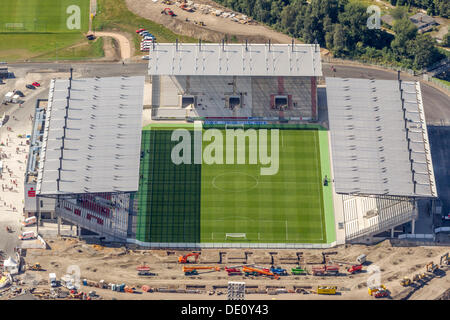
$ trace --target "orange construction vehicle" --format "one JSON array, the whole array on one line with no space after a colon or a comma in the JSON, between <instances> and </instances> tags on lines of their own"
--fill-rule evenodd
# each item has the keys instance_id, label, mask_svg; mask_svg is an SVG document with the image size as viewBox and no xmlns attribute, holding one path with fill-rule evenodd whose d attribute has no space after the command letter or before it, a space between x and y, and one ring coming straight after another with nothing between
<instances>
[{"instance_id":1,"label":"orange construction vehicle","mask_svg":"<svg viewBox=\"0 0 450 320\"><path fill-rule=\"evenodd\" d=\"M184 3L180 5L180 7L181 9L186 11L189 12L193 12L194 10L190 7L189 7Z\"/></svg>"},{"instance_id":2,"label":"orange construction vehicle","mask_svg":"<svg viewBox=\"0 0 450 320\"><path fill-rule=\"evenodd\" d=\"M207 270L220 271L220 267L208 266L203 266L191 267L183 266L182 270L185 274L186 276L197 275L198 275L198 271L196 270Z\"/></svg>"},{"instance_id":3,"label":"orange construction vehicle","mask_svg":"<svg viewBox=\"0 0 450 320\"><path fill-rule=\"evenodd\" d=\"M246 266L245 267L244 265L243 270L246 274L246 275L251 274L261 274L273 277L276 279L280 278L279 277L278 275L271 272L267 269L260 269L252 267Z\"/></svg>"},{"instance_id":4,"label":"orange construction vehicle","mask_svg":"<svg viewBox=\"0 0 450 320\"><path fill-rule=\"evenodd\" d=\"M165 8L162 12L161 10L161 14L163 14L168 15L173 17L176 16L174 12L169 8Z\"/></svg>"},{"instance_id":5,"label":"orange construction vehicle","mask_svg":"<svg viewBox=\"0 0 450 320\"><path fill-rule=\"evenodd\" d=\"M178 262L181 263L190 263L188 259L189 257L193 256L195 259L194 263L197 263L199 257L201 253L199 252L193 252L188 254L187 254L178 258Z\"/></svg>"}]
</instances>

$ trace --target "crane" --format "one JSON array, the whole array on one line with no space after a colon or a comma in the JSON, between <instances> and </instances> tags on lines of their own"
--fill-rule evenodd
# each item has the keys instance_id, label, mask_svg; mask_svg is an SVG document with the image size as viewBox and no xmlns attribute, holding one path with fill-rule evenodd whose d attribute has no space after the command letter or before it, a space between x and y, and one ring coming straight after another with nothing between
<instances>
[{"instance_id":1,"label":"crane","mask_svg":"<svg viewBox=\"0 0 450 320\"><path fill-rule=\"evenodd\" d=\"M185 274L186 275L197 275L198 273L197 269L198 270L205 270L220 271L220 267L212 266L201 266L191 267L183 266L182 270Z\"/></svg>"},{"instance_id":2,"label":"crane","mask_svg":"<svg viewBox=\"0 0 450 320\"><path fill-rule=\"evenodd\" d=\"M244 266L243 269L244 272L247 273L252 273L254 272L258 274L261 274L274 277L276 279L280 278L279 277L278 275L273 273L270 271L266 269L267 270L262 269L258 269L253 267Z\"/></svg>"}]
</instances>

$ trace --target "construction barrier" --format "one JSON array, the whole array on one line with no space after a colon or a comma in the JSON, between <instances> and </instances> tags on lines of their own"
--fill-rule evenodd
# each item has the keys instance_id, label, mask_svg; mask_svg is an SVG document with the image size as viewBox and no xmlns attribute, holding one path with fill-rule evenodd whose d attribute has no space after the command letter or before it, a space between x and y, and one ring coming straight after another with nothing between
<instances>
[{"instance_id":1,"label":"construction barrier","mask_svg":"<svg viewBox=\"0 0 450 320\"><path fill-rule=\"evenodd\" d=\"M433 231L436 233L443 232L448 232L450 231L450 227L439 227L441 228L437 228Z\"/></svg>"},{"instance_id":2,"label":"construction barrier","mask_svg":"<svg viewBox=\"0 0 450 320\"><path fill-rule=\"evenodd\" d=\"M403 234L398 236L398 239L425 239L434 240L435 236L432 234Z\"/></svg>"},{"instance_id":3,"label":"construction barrier","mask_svg":"<svg viewBox=\"0 0 450 320\"><path fill-rule=\"evenodd\" d=\"M135 244L136 245L147 248L190 248L205 249L228 248L242 248L265 249L325 249L337 246L335 241L331 243L321 244L288 243L181 243L159 242L143 242L136 239L131 239L127 239L127 243Z\"/></svg>"}]
</instances>

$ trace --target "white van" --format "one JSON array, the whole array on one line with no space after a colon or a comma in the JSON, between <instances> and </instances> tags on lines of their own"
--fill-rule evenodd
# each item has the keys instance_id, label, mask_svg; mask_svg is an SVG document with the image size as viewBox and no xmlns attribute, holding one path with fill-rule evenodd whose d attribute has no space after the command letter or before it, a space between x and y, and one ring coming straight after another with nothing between
<instances>
[{"instance_id":1,"label":"white van","mask_svg":"<svg viewBox=\"0 0 450 320\"><path fill-rule=\"evenodd\" d=\"M55 273L49 273L49 283L51 287L55 287L57 286L56 275Z\"/></svg>"},{"instance_id":2,"label":"white van","mask_svg":"<svg viewBox=\"0 0 450 320\"><path fill-rule=\"evenodd\" d=\"M30 226L36 223L37 221L37 220L36 216L31 216L33 217L30 217L26 219L22 222L23 226Z\"/></svg>"},{"instance_id":3,"label":"white van","mask_svg":"<svg viewBox=\"0 0 450 320\"><path fill-rule=\"evenodd\" d=\"M20 240L29 240L36 239L37 237L36 233L33 231L25 231L27 232L23 232L19 237Z\"/></svg>"}]
</instances>

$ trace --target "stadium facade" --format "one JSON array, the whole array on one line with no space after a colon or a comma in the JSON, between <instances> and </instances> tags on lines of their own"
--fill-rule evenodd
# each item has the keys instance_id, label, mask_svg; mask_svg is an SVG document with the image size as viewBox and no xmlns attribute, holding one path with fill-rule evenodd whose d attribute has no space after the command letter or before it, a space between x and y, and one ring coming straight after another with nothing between
<instances>
[{"instance_id":1,"label":"stadium facade","mask_svg":"<svg viewBox=\"0 0 450 320\"><path fill-rule=\"evenodd\" d=\"M416 199L437 197L420 87L419 82L326 78L327 99L318 102L317 83L322 74L319 47L315 45L233 44L155 44L150 52L148 87L143 77L129 77L52 80L48 101L38 101L31 140L25 187L25 215L58 217L109 241L126 242L146 247L209 247L324 248L348 242L371 242L380 234L388 232L393 236L395 227L412 222L412 233L417 215ZM316 177L324 202L322 210L331 210L323 222L329 235L326 240L303 243L289 241L225 241L212 238L207 241L197 225L190 223L183 205L188 205L186 196L170 198L174 188L183 188L201 198L206 192L201 184L181 186L176 183L172 189L165 188L179 169L186 176L203 178L204 170L176 168L172 173L145 175L142 170L152 171L166 169L165 160L155 152L155 145L168 138L156 130L142 130L144 95L144 87L151 92L151 122L172 122L174 127L200 121L205 126L237 126L241 128L313 128L321 138L320 147L315 143L320 161L327 160L318 167L322 170ZM148 196L154 190L163 195L162 199L177 201L179 207L171 206L171 216L153 223L151 211L162 206ZM165 233L170 227L173 234L186 232L190 228L202 237L154 239L153 235ZM319 104L325 104L329 121L317 125ZM193 196L190 208L198 211L203 202ZM146 168L143 159L149 159L153 169ZM288 229L292 235L288 220L283 221L286 225L286 240Z\"/></svg>"}]
</instances>

